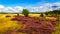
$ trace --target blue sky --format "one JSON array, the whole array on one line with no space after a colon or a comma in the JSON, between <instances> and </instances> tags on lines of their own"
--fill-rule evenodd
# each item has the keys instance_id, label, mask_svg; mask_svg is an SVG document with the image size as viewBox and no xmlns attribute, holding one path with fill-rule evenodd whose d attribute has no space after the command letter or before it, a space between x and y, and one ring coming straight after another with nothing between
<instances>
[{"instance_id":1,"label":"blue sky","mask_svg":"<svg viewBox=\"0 0 60 34\"><path fill-rule=\"evenodd\" d=\"M60 0L0 0L0 12L21 12L24 8L29 10L31 12L42 12L55 10L60 9Z\"/></svg>"},{"instance_id":2,"label":"blue sky","mask_svg":"<svg viewBox=\"0 0 60 34\"><path fill-rule=\"evenodd\" d=\"M0 0L0 4L7 6L14 6L18 5L22 6L26 5L24 6L31 5L32 5L42 1L43 0Z\"/></svg>"},{"instance_id":3,"label":"blue sky","mask_svg":"<svg viewBox=\"0 0 60 34\"><path fill-rule=\"evenodd\" d=\"M0 4L4 5L5 6L18 6L16 5L22 6L26 6L30 5L33 6L37 5L38 2L40 4L38 5L45 3L49 3L60 2L60 0L0 0Z\"/></svg>"}]
</instances>

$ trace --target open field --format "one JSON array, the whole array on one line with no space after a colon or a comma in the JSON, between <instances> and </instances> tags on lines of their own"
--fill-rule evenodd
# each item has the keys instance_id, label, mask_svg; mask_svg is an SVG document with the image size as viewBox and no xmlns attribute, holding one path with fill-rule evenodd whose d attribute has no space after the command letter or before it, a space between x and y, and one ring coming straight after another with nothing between
<instances>
[{"instance_id":1,"label":"open field","mask_svg":"<svg viewBox=\"0 0 60 34\"><path fill-rule=\"evenodd\" d=\"M34 34L35 33L35 34L45 34L40 32L39 30L40 30L39 28L41 28L42 27L41 31L43 28L46 27L46 25L50 25L47 27L48 28L47 30L51 30L52 33L49 32L49 33L47 33L45 32L46 34L60 34L59 32L60 32L60 21L57 21L57 19L58 17L48 17L48 16L45 16L45 17L40 17L40 14L29 14L29 17L24 17L24 15L20 14L20 16L17 16L17 14L0 14L0 34ZM29 28L32 27L34 29L36 28L38 30L38 32L33 31L33 30L30 32L31 29ZM28 33L24 31L27 31L26 29L23 29L27 27L28 30ZM41 25L40 24L38 24L39 23L41 22ZM38 22L38 23L35 23L35 22ZM32 24L33 24L33 27L32 27ZM20 30L22 30L22 32ZM26 26L29 25L29 26ZM42 26L40 27L40 26ZM44 31L46 31L44 30ZM38 24L38 25L37 24ZM54 30L54 31L53 30ZM31 33L32 32L32 33Z\"/></svg>"}]
</instances>

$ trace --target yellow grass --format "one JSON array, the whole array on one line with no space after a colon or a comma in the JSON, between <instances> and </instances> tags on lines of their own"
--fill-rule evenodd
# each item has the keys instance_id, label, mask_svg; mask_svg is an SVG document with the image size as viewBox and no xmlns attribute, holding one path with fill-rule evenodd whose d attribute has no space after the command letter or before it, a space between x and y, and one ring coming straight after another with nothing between
<instances>
[{"instance_id":1,"label":"yellow grass","mask_svg":"<svg viewBox=\"0 0 60 34\"><path fill-rule=\"evenodd\" d=\"M53 17L47 17L44 19L51 20L57 20L57 18Z\"/></svg>"},{"instance_id":2,"label":"yellow grass","mask_svg":"<svg viewBox=\"0 0 60 34\"><path fill-rule=\"evenodd\" d=\"M29 14L30 17L40 17L40 14Z\"/></svg>"},{"instance_id":3,"label":"yellow grass","mask_svg":"<svg viewBox=\"0 0 60 34\"><path fill-rule=\"evenodd\" d=\"M5 32L9 30L10 29L19 29L24 26L25 28L25 25L19 24L21 25L17 24L17 21L11 21L12 18L14 18L15 15L18 15L16 14L0 14L0 32ZM40 14L29 14L30 17L40 17ZM44 14L46 18L47 19L56 20L58 18L50 17L46 17L46 15ZM11 17L7 17L6 19L6 15L10 15ZM25 15L19 14L20 16L24 16ZM20 31L19 34L22 34ZM24 34L24 33L23 32L23 34ZM26 33L25 32L25 34L26 34Z\"/></svg>"},{"instance_id":4,"label":"yellow grass","mask_svg":"<svg viewBox=\"0 0 60 34\"><path fill-rule=\"evenodd\" d=\"M17 24L17 21L11 21L12 18L15 18L13 16L17 14L0 14L0 33L3 32L7 32L9 30L13 30L22 29L20 28L25 27L25 25L19 24ZM6 17L6 15L10 15L11 17Z\"/></svg>"}]
</instances>

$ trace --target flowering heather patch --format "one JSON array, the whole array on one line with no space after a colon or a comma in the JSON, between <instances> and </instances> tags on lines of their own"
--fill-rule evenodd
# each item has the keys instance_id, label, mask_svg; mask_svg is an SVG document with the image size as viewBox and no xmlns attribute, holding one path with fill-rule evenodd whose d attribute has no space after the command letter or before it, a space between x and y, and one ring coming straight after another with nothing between
<instances>
[{"instance_id":1,"label":"flowering heather patch","mask_svg":"<svg viewBox=\"0 0 60 34\"><path fill-rule=\"evenodd\" d=\"M47 20L43 17L38 18L40 17L35 18L37 17L30 17L22 16L10 15L2 15L0 18L0 34L52 34L52 32L56 31L57 33L55 26L54 25L58 22L55 20ZM58 27L57 28L58 30Z\"/></svg>"},{"instance_id":2,"label":"flowering heather patch","mask_svg":"<svg viewBox=\"0 0 60 34\"><path fill-rule=\"evenodd\" d=\"M26 27L18 30L18 32L24 32L28 34L52 34L52 32L56 30L56 29L51 22L47 21L39 21L38 19L30 17L20 16L17 16L11 20L17 20L18 22L18 24L25 24L26 26Z\"/></svg>"}]
</instances>

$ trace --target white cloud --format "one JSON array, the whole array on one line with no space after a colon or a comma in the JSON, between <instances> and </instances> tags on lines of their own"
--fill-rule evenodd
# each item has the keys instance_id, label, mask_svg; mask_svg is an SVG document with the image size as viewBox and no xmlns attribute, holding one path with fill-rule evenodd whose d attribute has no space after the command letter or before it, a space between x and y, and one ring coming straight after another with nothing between
<instances>
[{"instance_id":1,"label":"white cloud","mask_svg":"<svg viewBox=\"0 0 60 34\"><path fill-rule=\"evenodd\" d=\"M6 7L2 5L0 5L0 12L10 12L8 13L12 12L11 13L15 12L20 13L18 12L23 12L21 11L25 8L29 10L31 12L41 12L50 11L58 9L60 9L60 2L55 2L57 3L45 3L39 6L30 6L24 7L18 6L12 7L8 6L10 7ZM58 6L54 8L52 6Z\"/></svg>"},{"instance_id":2,"label":"white cloud","mask_svg":"<svg viewBox=\"0 0 60 34\"><path fill-rule=\"evenodd\" d=\"M13 8L17 10L22 10L24 8L20 6L16 6L16 7Z\"/></svg>"},{"instance_id":3,"label":"white cloud","mask_svg":"<svg viewBox=\"0 0 60 34\"><path fill-rule=\"evenodd\" d=\"M0 5L0 9L3 9L5 7L2 5Z\"/></svg>"},{"instance_id":4,"label":"white cloud","mask_svg":"<svg viewBox=\"0 0 60 34\"><path fill-rule=\"evenodd\" d=\"M23 9L23 7L17 6L15 7L7 7L3 8L0 12L5 12L12 13L16 12L17 13L21 12Z\"/></svg>"},{"instance_id":5,"label":"white cloud","mask_svg":"<svg viewBox=\"0 0 60 34\"><path fill-rule=\"evenodd\" d=\"M35 7L30 7L29 11L30 10L31 12L31 10L35 12L42 12L55 10L60 9L60 2L55 2L57 3L45 3L39 6ZM52 6L58 6L54 8Z\"/></svg>"}]
</instances>

